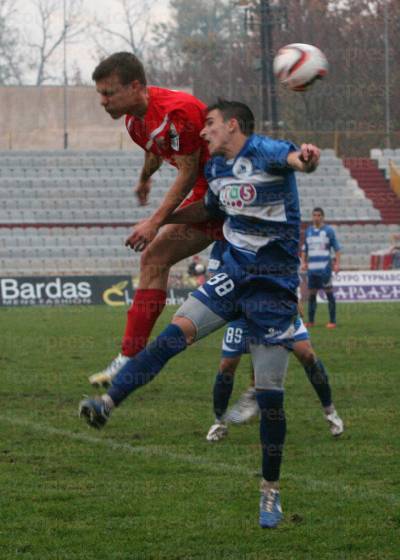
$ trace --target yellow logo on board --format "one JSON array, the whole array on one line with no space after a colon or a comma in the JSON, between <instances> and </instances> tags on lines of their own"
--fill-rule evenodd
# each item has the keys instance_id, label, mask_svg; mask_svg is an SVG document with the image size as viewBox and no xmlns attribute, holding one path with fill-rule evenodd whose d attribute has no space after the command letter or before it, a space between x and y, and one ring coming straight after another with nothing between
<instances>
[{"instance_id":1,"label":"yellow logo on board","mask_svg":"<svg viewBox=\"0 0 400 560\"><path fill-rule=\"evenodd\" d=\"M103 300L106 304L114 307L126 305L125 292L126 287L127 289L128 281L122 281L118 283L107 289L103 293Z\"/></svg>"}]
</instances>

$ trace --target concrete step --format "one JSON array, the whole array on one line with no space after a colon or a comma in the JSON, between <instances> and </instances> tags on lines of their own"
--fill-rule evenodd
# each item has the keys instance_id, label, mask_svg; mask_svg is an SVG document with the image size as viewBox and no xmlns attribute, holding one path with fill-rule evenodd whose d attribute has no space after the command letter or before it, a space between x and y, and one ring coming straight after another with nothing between
<instances>
[{"instance_id":1,"label":"concrete step","mask_svg":"<svg viewBox=\"0 0 400 560\"><path fill-rule=\"evenodd\" d=\"M386 180L382 172L379 170L375 161L365 158L348 158L344 160L344 164L349 170L352 177L358 182L359 186L363 189L366 196L370 199L373 204L380 212L384 223L397 223L400 219L400 200L393 192L390 187L389 181Z\"/></svg>"}]
</instances>

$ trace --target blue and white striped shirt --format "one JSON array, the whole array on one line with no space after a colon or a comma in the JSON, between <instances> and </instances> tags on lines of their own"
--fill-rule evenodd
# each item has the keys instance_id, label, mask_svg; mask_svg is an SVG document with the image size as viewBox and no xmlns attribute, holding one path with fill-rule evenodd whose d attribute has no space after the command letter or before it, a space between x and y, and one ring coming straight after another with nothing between
<instances>
[{"instance_id":1,"label":"blue and white striped shirt","mask_svg":"<svg viewBox=\"0 0 400 560\"><path fill-rule=\"evenodd\" d=\"M334 229L328 225L324 225L319 228L312 226L308 227L305 234L305 239L303 249L306 255L308 265L307 269L309 275L327 275L331 273L331 254L332 248L335 252L340 251L340 246L337 240Z\"/></svg>"},{"instance_id":2,"label":"blue and white striped shirt","mask_svg":"<svg viewBox=\"0 0 400 560\"><path fill-rule=\"evenodd\" d=\"M298 252L300 220L299 202L294 170L288 166L287 159L290 152L298 149L291 143L253 134L247 140L237 156L232 161L216 155L206 164L205 175L210 187L205 198L206 207L212 212L217 214L222 212L224 216L223 233L228 243L223 258L224 265L258 276L263 276L270 284L292 291L298 286Z\"/></svg>"}]
</instances>

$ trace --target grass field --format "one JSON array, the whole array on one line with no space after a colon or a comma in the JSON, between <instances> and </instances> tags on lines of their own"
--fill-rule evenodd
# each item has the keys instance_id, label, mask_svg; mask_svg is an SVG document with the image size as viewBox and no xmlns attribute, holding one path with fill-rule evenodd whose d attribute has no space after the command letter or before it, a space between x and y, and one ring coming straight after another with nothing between
<instances>
[{"instance_id":1,"label":"grass field","mask_svg":"<svg viewBox=\"0 0 400 560\"><path fill-rule=\"evenodd\" d=\"M116 412L103 432L93 431L77 418L77 404L83 394L91 393L86 377L102 367L117 353L126 312L105 307L1 309L0 314L1 350L0 473L1 495L0 518L0 559L81 560L185 559L367 560L400 558L399 434L400 304L339 305L340 328L333 332L317 326L312 331L314 345L330 371L336 404L346 423L346 432L338 441L331 438L315 396L300 366L292 358L287 383L288 434L282 476L282 497L285 519L277 530L261 530L258 526L258 491L260 460L257 422L231 429L228 440L213 445L206 442L204 437L212 421L211 390L218 362L221 333L216 333L173 360L155 381L133 396ZM234 399L247 384L247 358L238 373ZM318 316L322 326L327 320L325 306L320 306ZM158 323L159 328L170 318L170 308Z\"/></svg>"}]
</instances>

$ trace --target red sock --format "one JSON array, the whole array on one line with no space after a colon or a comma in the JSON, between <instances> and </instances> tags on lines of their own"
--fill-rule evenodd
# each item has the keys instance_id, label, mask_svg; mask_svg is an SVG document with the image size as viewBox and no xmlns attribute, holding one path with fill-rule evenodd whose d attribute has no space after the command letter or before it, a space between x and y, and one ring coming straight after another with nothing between
<instances>
[{"instance_id":1,"label":"red sock","mask_svg":"<svg viewBox=\"0 0 400 560\"><path fill-rule=\"evenodd\" d=\"M157 319L161 313L165 305L166 299L166 291L157 289L138 289L135 293L134 299L130 308L127 313L127 322L124 337L122 343L122 353L127 356L132 357L142 350L146 345L151 332Z\"/></svg>"}]
</instances>

